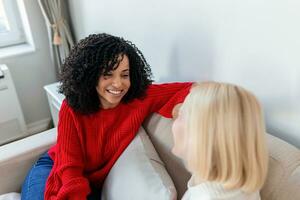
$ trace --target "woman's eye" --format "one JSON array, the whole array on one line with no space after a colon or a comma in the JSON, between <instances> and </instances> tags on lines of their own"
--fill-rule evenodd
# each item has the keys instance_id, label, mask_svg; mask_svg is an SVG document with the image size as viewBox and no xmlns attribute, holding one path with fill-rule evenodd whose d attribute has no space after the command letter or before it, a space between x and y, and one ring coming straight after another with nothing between
<instances>
[{"instance_id":1,"label":"woman's eye","mask_svg":"<svg viewBox=\"0 0 300 200\"><path fill-rule=\"evenodd\" d=\"M129 74L124 74L123 77L125 78L129 77Z\"/></svg>"},{"instance_id":2,"label":"woman's eye","mask_svg":"<svg viewBox=\"0 0 300 200\"><path fill-rule=\"evenodd\" d=\"M105 79L107 79L111 77L113 75L111 74L104 74L103 77Z\"/></svg>"}]
</instances>

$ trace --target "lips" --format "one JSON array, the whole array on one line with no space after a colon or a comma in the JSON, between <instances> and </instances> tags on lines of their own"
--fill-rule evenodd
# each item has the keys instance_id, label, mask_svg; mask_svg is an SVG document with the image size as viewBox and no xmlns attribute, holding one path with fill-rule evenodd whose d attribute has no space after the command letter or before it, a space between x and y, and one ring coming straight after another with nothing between
<instances>
[{"instance_id":1,"label":"lips","mask_svg":"<svg viewBox=\"0 0 300 200\"><path fill-rule=\"evenodd\" d=\"M122 95L124 90L111 90L107 89L106 91L110 94L115 96L119 96Z\"/></svg>"}]
</instances>

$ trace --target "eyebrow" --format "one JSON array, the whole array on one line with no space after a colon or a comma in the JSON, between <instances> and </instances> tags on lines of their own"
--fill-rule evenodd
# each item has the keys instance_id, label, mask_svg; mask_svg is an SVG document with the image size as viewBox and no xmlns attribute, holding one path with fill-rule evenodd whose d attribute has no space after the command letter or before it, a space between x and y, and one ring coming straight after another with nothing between
<instances>
[{"instance_id":1,"label":"eyebrow","mask_svg":"<svg viewBox=\"0 0 300 200\"><path fill-rule=\"evenodd\" d=\"M128 69L126 69L121 72L126 72L130 70Z\"/></svg>"}]
</instances>

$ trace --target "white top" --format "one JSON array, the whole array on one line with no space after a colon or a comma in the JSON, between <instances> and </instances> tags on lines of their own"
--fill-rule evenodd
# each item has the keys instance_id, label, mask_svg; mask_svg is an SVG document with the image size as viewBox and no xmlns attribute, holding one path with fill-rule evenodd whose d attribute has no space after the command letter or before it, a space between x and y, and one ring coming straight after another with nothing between
<instances>
[{"instance_id":1,"label":"white top","mask_svg":"<svg viewBox=\"0 0 300 200\"><path fill-rule=\"evenodd\" d=\"M229 190L224 189L224 188L220 183L212 182L204 182L194 186L192 178L191 178L188 183L188 188L187 192L183 196L182 200L261 200L260 195L258 191L250 194L248 194L239 189Z\"/></svg>"}]
</instances>

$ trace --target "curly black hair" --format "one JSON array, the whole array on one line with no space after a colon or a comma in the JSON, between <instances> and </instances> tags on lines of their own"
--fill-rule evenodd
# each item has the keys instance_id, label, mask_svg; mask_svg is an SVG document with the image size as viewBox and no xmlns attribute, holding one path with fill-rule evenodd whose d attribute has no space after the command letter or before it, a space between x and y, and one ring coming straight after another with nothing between
<instances>
[{"instance_id":1,"label":"curly black hair","mask_svg":"<svg viewBox=\"0 0 300 200\"><path fill-rule=\"evenodd\" d=\"M105 33L99 34L92 34L81 40L72 48L69 55L65 60L62 66L59 80L60 78L61 85L58 91L65 95L68 105L72 107L74 110L83 114L90 114L96 112L100 109L100 100L96 88L100 76L108 72L117 68L120 62L119 56L127 56L129 60L130 76L131 85L126 95L122 99L123 102L128 102L135 98L140 98L144 96L147 88L153 81L150 67L140 50L131 42L123 39L123 38L110 35Z\"/></svg>"}]
</instances>

